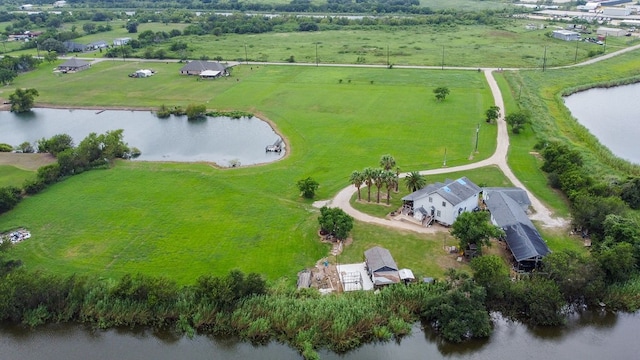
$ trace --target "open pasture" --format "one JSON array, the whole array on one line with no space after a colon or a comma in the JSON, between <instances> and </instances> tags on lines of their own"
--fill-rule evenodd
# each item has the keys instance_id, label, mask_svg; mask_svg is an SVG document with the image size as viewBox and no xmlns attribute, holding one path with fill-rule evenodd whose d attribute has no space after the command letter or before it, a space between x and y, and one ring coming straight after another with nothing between
<instances>
[{"instance_id":1,"label":"open pasture","mask_svg":"<svg viewBox=\"0 0 640 360\"><path fill-rule=\"evenodd\" d=\"M201 274L223 272L235 268L263 273L271 279L289 276L327 255L328 249L317 238L317 211L300 198L294 182L309 175L321 183L316 199L327 199L347 184L350 172L377 165L382 154L391 153L404 172L441 166L445 147L450 166L467 163L474 146L475 130L492 98L483 74L473 71L436 71L282 66L238 67L231 78L207 82L179 76L177 64L157 64L158 75L147 79L128 79L127 62L102 62L83 72L58 77L43 70L18 78L15 85L36 87L41 93L38 101L71 105L114 106L128 107L204 103L211 109L234 109L252 111L271 120L288 141L289 157L270 165L221 170L205 164L173 164L122 162L110 170L88 172L68 179L21 203L16 209L0 217L0 231L25 226L34 237L12 250L29 268L68 273L97 273L108 277L130 272L165 275L186 283ZM489 156L495 147L495 127L488 126L480 133L479 154L475 160ZM438 86L449 86L451 93L444 102L436 103L432 90ZM391 236L399 241L405 236L371 231L363 235L373 242ZM416 261L407 260L405 266L423 267ZM361 227L356 227L354 238L363 237ZM129 86L138 82L143 84L138 92ZM156 86L146 81L162 79ZM113 95L116 87L125 95Z\"/></svg>"}]
</instances>

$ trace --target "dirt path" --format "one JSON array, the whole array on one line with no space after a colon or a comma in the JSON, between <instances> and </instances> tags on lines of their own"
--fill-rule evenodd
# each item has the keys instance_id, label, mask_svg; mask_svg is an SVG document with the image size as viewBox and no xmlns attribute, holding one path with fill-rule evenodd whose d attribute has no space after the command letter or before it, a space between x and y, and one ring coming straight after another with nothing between
<instances>
[{"instance_id":1,"label":"dirt path","mask_svg":"<svg viewBox=\"0 0 640 360\"><path fill-rule=\"evenodd\" d=\"M540 222L546 227L563 227L568 223L565 219L553 217L551 212L540 200L535 197L513 173L507 163L507 158L509 143L508 129L502 112L497 122L498 130L496 152L487 159L471 164L459 166L420 171L421 175L430 175L443 174L465 170L469 170L492 165L498 166L508 179L516 186L525 190L530 198L534 214L529 218ZM443 230L438 227L427 228L406 222L379 218L363 213L353 208L350 204L350 200L357 189L352 185L342 189L331 201L322 203L330 206L340 208L359 221L422 233L435 233ZM495 105L504 110L504 104L502 95L493 74L496 69L485 69L484 73L493 95ZM399 177L405 177L407 173L402 173Z\"/></svg>"}]
</instances>

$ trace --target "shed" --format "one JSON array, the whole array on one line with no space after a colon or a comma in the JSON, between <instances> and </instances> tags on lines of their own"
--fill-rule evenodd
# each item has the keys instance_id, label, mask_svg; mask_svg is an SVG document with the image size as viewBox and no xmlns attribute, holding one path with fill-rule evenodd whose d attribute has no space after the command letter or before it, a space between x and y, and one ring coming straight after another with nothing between
<instances>
[{"instance_id":1,"label":"shed","mask_svg":"<svg viewBox=\"0 0 640 360\"><path fill-rule=\"evenodd\" d=\"M365 258L365 262L369 275L373 282L374 286L378 287L386 285L400 282L400 277L396 263L388 250L384 248L376 246L364 252Z\"/></svg>"},{"instance_id":2,"label":"shed","mask_svg":"<svg viewBox=\"0 0 640 360\"><path fill-rule=\"evenodd\" d=\"M399 272L399 276L401 281L403 281L406 285L406 283L413 282L415 281L415 277L411 269L401 269L397 272Z\"/></svg>"},{"instance_id":3,"label":"shed","mask_svg":"<svg viewBox=\"0 0 640 360\"><path fill-rule=\"evenodd\" d=\"M74 57L68 60L62 64L58 66L58 70L65 73L68 72L75 72L84 70L89 68L92 65L88 62Z\"/></svg>"},{"instance_id":4,"label":"shed","mask_svg":"<svg viewBox=\"0 0 640 360\"><path fill-rule=\"evenodd\" d=\"M300 272L299 271L298 276L297 285L298 289L307 288L311 287L311 272L308 270L304 270Z\"/></svg>"},{"instance_id":5,"label":"shed","mask_svg":"<svg viewBox=\"0 0 640 360\"><path fill-rule=\"evenodd\" d=\"M117 38L113 40L113 45L116 46L122 46L128 44L131 40L131 38L127 37L123 37L125 38Z\"/></svg>"},{"instance_id":6,"label":"shed","mask_svg":"<svg viewBox=\"0 0 640 360\"><path fill-rule=\"evenodd\" d=\"M554 38L566 41L579 41L580 39L580 34L577 32L566 30L555 30L551 33Z\"/></svg>"}]
</instances>

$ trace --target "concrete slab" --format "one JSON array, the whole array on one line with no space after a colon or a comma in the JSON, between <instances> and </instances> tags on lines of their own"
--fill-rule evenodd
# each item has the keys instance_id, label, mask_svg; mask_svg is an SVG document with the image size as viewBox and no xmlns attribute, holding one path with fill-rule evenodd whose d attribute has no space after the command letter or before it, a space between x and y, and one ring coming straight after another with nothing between
<instances>
[{"instance_id":1,"label":"concrete slab","mask_svg":"<svg viewBox=\"0 0 640 360\"><path fill-rule=\"evenodd\" d=\"M373 290L374 286L372 281L367 273L365 263L347 264L342 264L337 266L337 268L344 291L369 290Z\"/></svg>"}]
</instances>

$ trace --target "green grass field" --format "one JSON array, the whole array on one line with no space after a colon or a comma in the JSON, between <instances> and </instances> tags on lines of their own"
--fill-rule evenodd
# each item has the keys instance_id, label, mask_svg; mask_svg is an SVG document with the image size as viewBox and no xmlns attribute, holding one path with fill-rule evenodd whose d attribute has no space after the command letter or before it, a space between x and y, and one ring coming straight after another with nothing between
<instances>
[{"instance_id":1,"label":"green grass field","mask_svg":"<svg viewBox=\"0 0 640 360\"><path fill-rule=\"evenodd\" d=\"M7 165L0 165L0 187L9 186L14 186L21 187L25 180L29 178L34 177L34 172L17 168L18 167Z\"/></svg>"},{"instance_id":2,"label":"green grass field","mask_svg":"<svg viewBox=\"0 0 640 360\"><path fill-rule=\"evenodd\" d=\"M67 273L94 273L109 277L131 272L166 275L186 283L201 274L225 272L232 268L263 273L270 279L289 276L327 255L328 249L317 238L317 211L300 198L294 182L309 175L320 183L317 199L329 198L346 185L352 170L377 165L381 155L391 153L404 171L440 167L445 147L450 166L467 163L474 144L476 126L492 99L483 74L473 71L444 71L268 66L237 68L231 78L203 83L177 74L178 64L157 64L158 75L148 79L130 79L125 75L138 65L125 62L103 62L84 72L57 77L45 68L17 79L15 86L32 86L40 90L39 102L84 105L155 106L203 102L210 108L238 109L257 112L273 121L290 143L291 156L274 164L231 170L218 170L206 165L120 162L114 169L88 172L66 180L23 202L14 210L0 217L0 232L22 226L32 231L33 237L13 250L13 254L23 260L28 268ZM389 231L384 233L358 225L353 234L356 244L381 243L404 240L407 235ZM479 159L489 156L495 147L495 127L487 126L481 133ZM398 258L404 265L431 274L438 265L423 263L425 255ZM444 102L437 103L431 90L438 86L449 86L451 93Z\"/></svg>"}]
</instances>

